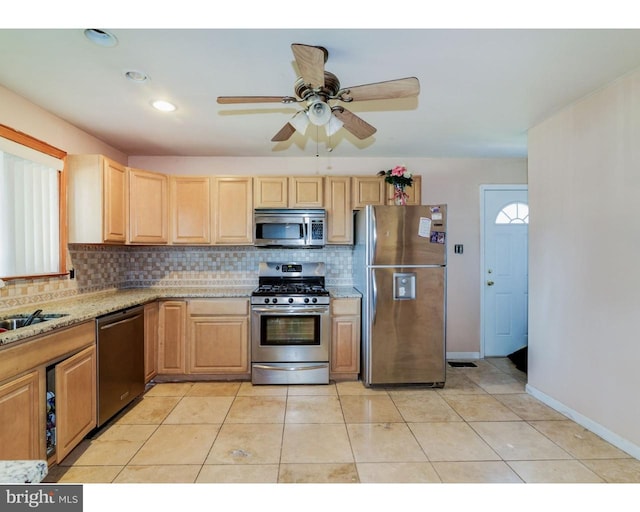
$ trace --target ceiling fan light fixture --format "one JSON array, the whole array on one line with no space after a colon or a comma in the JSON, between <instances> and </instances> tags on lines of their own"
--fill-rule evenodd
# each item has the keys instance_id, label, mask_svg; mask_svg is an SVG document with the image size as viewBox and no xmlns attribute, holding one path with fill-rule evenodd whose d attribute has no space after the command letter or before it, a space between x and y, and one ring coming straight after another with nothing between
<instances>
[{"instance_id":1,"label":"ceiling fan light fixture","mask_svg":"<svg viewBox=\"0 0 640 512\"><path fill-rule=\"evenodd\" d=\"M298 111L289 122L300 134L304 135L309 124L309 120L306 111Z\"/></svg>"},{"instance_id":2,"label":"ceiling fan light fixture","mask_svg":"<svg viewBox=\"0 0 640 512\"><path fill-rule=\"evenodd\" d=\"M311 123L317 126L323 126L329 122L332 116L330 106L320 98L313 99L308 105L307 115Z\"/></svg>"},{"instance_id":3,"label":"ceiling fan light fixture","mask_svg":"<svg viewBox=\"0 0 640 512\"><path fill-rule=\"evenodd\" d=\"M342 128L344 123L334 115L332 114L328 122L325 126L327 136L331 137Z\"/></svg>"}]
</instances>

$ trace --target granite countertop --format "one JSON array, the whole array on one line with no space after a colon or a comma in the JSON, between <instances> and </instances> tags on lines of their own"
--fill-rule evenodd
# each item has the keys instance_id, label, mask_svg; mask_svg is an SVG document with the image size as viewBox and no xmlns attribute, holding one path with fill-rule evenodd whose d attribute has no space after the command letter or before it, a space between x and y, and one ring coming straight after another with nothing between
<instances>
[{"instance_id":1,"label":"granite countertop","mask_svg":"<svg viewBox=\"0 0 640 512\"><path fill-rule=\"evenodd\" d=\"M4 318L14 315L29 315L36 309L42 309L44 314L65 314L65 316L38 323L25 327L0 333L0 349L9 344L88 320L92 320L99 316L122 309L154 301L158 299L175 298L202 298L249 297L255 286L237 288L222 286L221 287L197 288L182 287L166 288L141 288L106 291L79 295L69 298L31 305L0 312L0 318ZM348 286L328 287L333 298L361 297L360 293L354 288Z\"/></svg>"},{"instance_id":2,"label":"granite countertop","mask_svg":"<svg viewBox=\"0 0 640 512\"><path fill-rule=\"evenodd\" d=\"M40 483L48 473L47 461L41 460L18 460L16 461L0 461L0 483Z\"/></svg>"}]
</instances>

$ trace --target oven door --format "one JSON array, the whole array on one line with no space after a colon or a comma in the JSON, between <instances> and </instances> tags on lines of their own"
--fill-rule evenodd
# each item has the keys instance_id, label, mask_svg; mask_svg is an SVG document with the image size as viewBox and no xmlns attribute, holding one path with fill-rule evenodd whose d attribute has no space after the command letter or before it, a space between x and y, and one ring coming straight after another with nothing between
<instances>
[{"instance_id":1,"label":"oven door","mask_svg":"<svg viewBox=\"0 0 640 512\"><path fill-rule=\"evenodd\" d=\"M327 362L329 358L329 339L330 327L329 306L301 306L291 307L279 306L252 306L252 362Z\"/></svg>"}]
</instances>

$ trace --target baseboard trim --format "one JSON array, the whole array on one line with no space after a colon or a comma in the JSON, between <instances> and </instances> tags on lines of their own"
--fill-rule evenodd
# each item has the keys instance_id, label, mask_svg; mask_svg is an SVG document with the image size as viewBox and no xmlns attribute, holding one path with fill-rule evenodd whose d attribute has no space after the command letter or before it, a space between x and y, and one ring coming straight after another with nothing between
<instances>
[{"instance_id":1,"label":"baseboard trim","mask_svg":"<svg viewBox=\"0 0 640 512\"><path fill-rule=\"evenodd\" d=\"M447 360L476 360L480 359L480 352L447 352L446 355Z\"/></svg>"},{"instance_id":2,"label":"baseboard trim","mask_svg":"<svg viewBox=\"0 0 640 512\"><path fill-rule=\"evenodd\" d=\"M584 416L562 403L540 391L531 385L527 384L525 388L526 392L555 410L566 416L580 425L636 459L640 459L640 447L616 434L605 427L587 417Z\"/></svg>"}]
</instances>

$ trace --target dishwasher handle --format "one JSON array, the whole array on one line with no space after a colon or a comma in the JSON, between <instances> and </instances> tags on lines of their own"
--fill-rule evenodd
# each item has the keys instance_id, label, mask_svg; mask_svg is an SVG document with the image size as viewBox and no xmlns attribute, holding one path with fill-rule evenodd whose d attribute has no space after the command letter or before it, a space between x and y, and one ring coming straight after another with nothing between
<instances>
[{"instance_id":1,"label":"dishwasher handle","mask_svg":"<svg viewBox=\"0 0 640 512\"><path fill-rule=\"evenodd\" d=\"M120 320L114 322L100 323L99 322L98 327L101 331L109 329L117 326L131 321L141 317L143 313L139 313L134 315L128 316Z\"/></svg>"},{"instance_id":2,"label":"dishwasher handle","mask_svg":"<svg viewBox=\"0 0 640 512\"><path fill-rule=\"evenodd\" d=\"M126 321L137 318L144 314L144 306L135 306L133 307L126 308L101 316L96 319L98 329L101 330L112 326L121 324Z\"/></svg>"}]
</instances>

